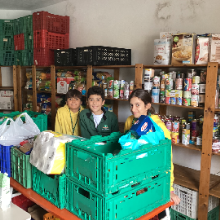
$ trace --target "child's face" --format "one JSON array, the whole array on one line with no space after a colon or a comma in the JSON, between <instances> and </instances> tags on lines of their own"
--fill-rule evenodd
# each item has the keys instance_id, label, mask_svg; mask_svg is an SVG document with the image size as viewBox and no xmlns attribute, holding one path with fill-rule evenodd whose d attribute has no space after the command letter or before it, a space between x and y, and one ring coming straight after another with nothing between
<instances>
[{"instance_id":1,"label":"child's face","mask_svg":"<svg viewBox=\"0 0 220 220\"><path fill-rule=\"evenodd\" d=\"M94 114L99 115L102 113L101 107L102 107L103 104L104 106L105 100L102 100L101 96L99 95L90 95L90 97L88 99L88 105L90 109Z\"/></svg>"},{"instance_id":2,"label":"child's face","mask_svg":"<svg viewBox=\"0 0 220 220\"><path fill-rule=\"evenodd\" d=\"M70 110L74 112L80 111L79 110L81 104L81 100L80 99L76 97L71 97L73 98L68 98L66 103Z\"/></svg>"},{"instance_id":3,"label":"child's face","mask_svg":"<svg viewBox=\"0 0 220 220\"><path fill-rule=\"evenodd\" d=\"M151 105L149 102L146 106L143 101L137 97L133 97L132 99L131 97L130 104L131 111L135 118L139 118L142 115L147 115L147 113L148 109L152 106Z\"/></svg>"}]
</instances>

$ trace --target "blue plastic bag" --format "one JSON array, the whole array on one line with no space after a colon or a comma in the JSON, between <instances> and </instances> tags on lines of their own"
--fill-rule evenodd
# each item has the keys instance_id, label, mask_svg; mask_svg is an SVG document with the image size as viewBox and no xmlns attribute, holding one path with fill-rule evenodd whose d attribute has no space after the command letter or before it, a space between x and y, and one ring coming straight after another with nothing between
<instances>
[{"instance_id":1,"label":"blue plastic bag","mask_svg":"<svg viewBox=\"0 0 220 220\"><path fill-rule=\"evenodd\" d=\"M136 150L140 148L140 146L144 145L145 144L150 143L154 145L159 144L160 140L164 140L165 138L165 136L163 130L150 118L154 126L155 130L155 132L150 132L145 135L142 135L139 139L135 139L131 131L128 132L119 139L119 142L123 150L124 149L129 149Z\"/></svg>"}]
</instances>

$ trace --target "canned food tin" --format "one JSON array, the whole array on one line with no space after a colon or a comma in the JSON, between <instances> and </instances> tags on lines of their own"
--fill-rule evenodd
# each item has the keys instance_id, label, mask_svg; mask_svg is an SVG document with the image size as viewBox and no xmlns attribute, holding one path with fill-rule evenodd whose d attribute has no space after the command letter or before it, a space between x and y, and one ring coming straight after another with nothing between
<instances>
[{"instance_id":1,"label":"canned food tin","mask_svg":"<svg viewBox=\"0 0 220 220\"><path fill-rule=\"evenodd\" d=\"M199 135L196 139L196 145L202 145L202 137L200 136Z\"/></svg>"},{"instance_id":2,"label":"canned food tin","mask_svg":"<svg viewBox=\"0 0 220 220\"><path fill-rule=\"evenodd\" d=\"M152 88L153 82L146 82L145 80L144 85L144 90L150 91Z\"/></svg>"},{"instance_id":3,"label":"canned food tin","mask_svg":"<svg viewBox=\"0 0 220 220\"><path fill-rule=\"evenodd\" d=\"M108 89L108 96L109 98L113 98L113 89Z\"/></svg>"},{"instance_id":4,"label":"canned food tin","mask_svg":"<svg viewBox=\"0 0 220 220\"><path fill-rule=\"evenodd\" d=\"M118 80L114 80L114 87L113 85L114 89L115 90L119 90L119 81Z\"/></svg>"},{"instance_id":5,"label":"canned food tin","mask_svg":"<svg viewBox=\"0 0 220 220\"><path fill-rule=\"evenodd\" d=\"M200 82L200 76L193 76L192 81L193 84L199 84Z\"/></svg>"},{"instance_id":6,"label":"canned food tin","mask_svg":"<svg viewBox=\"0 0 220 220\"><path fill-rule=\"evenodd\" d=\"M129 91L130 90L126 89L124 91L124 99L128 99L129 97Z\"/></svg>"},{"instance_id":7,"label":"canned food tin","mask_svg":"<svg viewBox=\"0 0 220 220\"><path fill-rule=\"evenodd\" d=\"M172 132L176 132L179 133L179 129L180 125L179 121L176 121L172 122Z\"/></svg>"},{"instance_id":8,"label":"canned food tin","mask_svg":"<svg viewBox=\"0 0 220 220\"><path fill-rule=\"evenodd\" d=\"M104 94L106 99L108 96L108 90L106 89L104 89Z\"/></svg>"},{"instance_id":9,"label":"canned food tin","mask_svg":"<svg viewBox=\"0 0 220 220\"><path fill-rule=\"evenodd\" d=\"M201 71L200 74L200 83L206 83L206 78L207 72L205 71Z\"/></svg>"},{"instance_id":10,"label":"canned food tin","mask_svg":"<svg viewBox=\"0 0 220 220\"><path fill-rule=\"evenodd\" d=\"M124 90L125 80L120 80L120 89L123 90Z\"/></svg>"},{"instance_id":11,"label":"canned food tin","mask_svg":"<svg viewBox=\"0 0 220 220\"><path fill-rule=\"evenodd\" d=\"M171 132L172 130L172 124L171 119L170 121L169 119L165 121L166 128Z\"/></svg>"},{"instance_id":12,"label":"canned food tin","mask_svg":"<svg viewBox=\"0 0 220 220\"><path fill-rule=\"evenodd\" d=\"M184 91L191 91L192 85L192 79L190 78L185 78L184 81Z\"/></svg>"},{"instance_id":13,"label":"canned food tin","mask_svg":"<svg viewBox=\"0 0 220 220\"><path fill-rule=\"evenodd\" d=\"M161 95L160 96L160 103L165 103L165 96Z\"/></svg>"},{"instance_id":14,"label":"canned food tin","mask_svg":"<svg viewBox=\"0 0 220 220\"><path fill-rule=\"evenodd\" d=\"M176 90L182 90L183 88L183 79L181 78L176 78L175 85Z\"/></svg>"},{"instance_id":15,"label":"canned food tin","mask_svg":"<svg viewBox=\"0 0 220 220\"><path fill-rule=\"evenodd\" d=\"M190 130L188 129L183 129L182 132L182 144L187 145L189 144L190 136Z\"/></svg>"},{"instance_id":16,"label":"canned food tin","mask_svg":"<svg viewBox=\"0 0 220 220\"><path fill-rule=\"evenodd\" d=\"M175 97L171 97L170 99L170 103L173 105L176 105L176 98Z\"/></svg>"},{"instance_id":17,"label":"canned food tin","mask_svg":"<svg viewBox=\"0 0 220 220\"><path fill-rule=\"evenodd\" d=\"M192 88L191 93L193 95L199 95L199 84L192 84Z\"/></svg>"},{"instance_id":18,"label":"canned food tin","mask_svg":"<svg viewBox=\"0 0 220 220\"><path fill-rule=\"evenodd\" d=\"M196 75L196 71L193 69L188 69L187 74L187 78L194 78L192 77Z\"/></svg>"},{"instance_id":19,"label":"canned food tin","mask_svg":"<svg viewBox=\"0 0 220 220\"><path fill-rule=\"evenodd\" d=\"M176 97L176 104L178 105L182 105L182 97L178 97L177 99Z\"/></svg>"},{"instance_id":20,"label":"canned food tin","mask_svg":"<svg viewBox=\"0 0 220 220\"><path fill-rule=\"evenodd\" d=\"M108 89L113 89L114 81L113 80L109 80L108 85Z\"/></svg>"},{"instance_id":21,"label":"canned food tin","mask_svg":"<svg viewBox=\"0 0 220 220\"><path fill-rule=\"evenodd\" d=\"M194 142L196 142L196 136L191 136L191 140Z\"/></svg>"},{"instance_id":22,"label":"canned food tin","mask_svg":"<svg viewBox=\"0 0 220 220\"><path fill-rule=\"evenodd\" d=\"M200 107L204 107L205 99L205 95L203 94L199 94L199 105Z\"/></svg>"},{"instance_id":23,"label":"canned food tin","mask_svg":"<svg viewBox=\"0 0 220 220\"><path fill-rule=\"evenodd\" d=\"M199 93L205 93L206 89L206 84L200 84L199 91Z\"/></svg>"},{"instance_id":24,"label":"canned food tin","mask_svg":"<svg viewBox=\"0 0 220 220\"><path fill-rule=\"evenodd\" d=\"M172 90L173 88L173 79L169 78L167 80L166 78L165 84L166 82L165 87L165 89L168 90Z\"/></svg>"},{"instance_id":25,"label":"canned food tin","mask_svg":"<svg viewBox=\"0 0 220 220\"><path fill-rule=\"evenodd\" d=\"M152 68L148 69L145 69L145 71L144 75L146 76L150 76L150 78L153 78L154 76L154 69L150 69Z\"/></svg>"},{"instance_id":26,"label":"canned food tin","mask_svg":"<svg viewBox=\"0 0 220 220\"><path fill-rule=\"evenodd\" d=\"M155 89L159 89L160 87L160 77L156 76L153 78L153 88Z\"/></svg>"},{"instance_id":27,"label":"canned food tin","mask_svg":"<svg viewBox=\"0 0 220 220\"><path fill-rule=\"evenodd\" d=\"M175 143L179 143L179 133L175 132L171 132L172 143L177 144Z\"/></svg>"},{"instance_id":28,"label":"canned food tin","mask_svg":"<svg viewBox=\"0 0 220 220\"><path fill-rule=\"evenodd\" d=\"M160 89L152 89L152 102L155 103L159 103L159 97Z\"/></svg>"},{"instance_id":29,"label":"canned food tin","mask_svg":"<svg viewBox=\"0 0 220 220\"><path fill-rule=\"evenodd\" d=\"M131 90L129 90L129 94L130 96L133 91Z\"/></svg>"},{"instance_id":30,"label":"canned food tin","mask_svg":"<svg viewBox=\"0 0 220 220\"><path fill-rule=\"evenodd\" d=\"M198 106L199 98L199 96L197 95L192 95L191 100L191 106L196 107Z\"/></svg>"},{"instance_id":31,"label":"canned food tin","mask_svg":"<svg viewBox=\"0 0 220 220\"><path fill-rule=\"evenodd\" d=\"M124 90L121 89L120 92L120 98L123 99L124 97Z\"/></svg>"},{"instance_id":32,"label":"canned food tin","mask_svg":"<svg viewBox=\"0 0 220 220\"><path fill-rule=\"evenodd\" d=\"M161 91L164 91L165 89L165 79L163 79L162 78L160 87Z\"/></svg>"},{"instance_id":33,"label":"canned food tin","mask_svg":"<svg viewBox=\"0 0 220 220\"><path fill-rule=\"evenodd\" d=\"M184 91L183 94L183 98L191 98L191 91Z\"/></svg>"},{"instance_id":34,"label":"canned food tin","mask_svg":"<svg viewBox=\"0 0 220 220\"><path fill-rule=\"evenodd\" d=\"M103 83L103 89L107 89L107 83Z\"/></svg>"},{"instance_id":35,"label":"canned food tin","mask_svg":"<svg viewBox=\"0 0 220 220\"><path fill-rule=\"evenodd\" d=\"M190 98L183 98L183 105L186 106L190 106L191 100Z\"/></svg>"},{"instance_id":36,"label":"canned food tin","mask_svg":"<svg viewBox=\"0 0 220 220\"><path fill-rule=\"evenodd\" d=\"M182 99L183 94L182 90L175 90L175 97L177 98L181 97Z\"/></svg>"},{"instance_id":37,"label":"canned food tin","mask_svg":"<svg viewBox=\"0 0 220 220\"><path fill-rule=\"evenodd\" d=\"M162 96L165 96L165 91L160 91L160 95Z\"/></svg>"}]
</instances>

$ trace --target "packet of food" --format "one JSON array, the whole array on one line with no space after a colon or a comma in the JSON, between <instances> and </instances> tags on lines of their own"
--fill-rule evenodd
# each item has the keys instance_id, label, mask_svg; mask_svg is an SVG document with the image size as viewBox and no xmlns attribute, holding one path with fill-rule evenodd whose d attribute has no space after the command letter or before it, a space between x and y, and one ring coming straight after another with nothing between
<instances>
[{"instance_id":1,"label":"packet of food","mask_svg":"<svg viewBox=\"0 0 220 220\"><path fill-rule=\"evenodd\" d=\"M220 34L212 34L212 36L210 40L211 49L210 56L210 62L216 62L220 63Z\"/></svg>"},{"instance_id":2,"label":"packet of food","mask_svg":"<svg viewBox=\"0 0 220 220\"><path fill-rule=\"evenodd\" d=\"M169 39L155 39L154 42L154 65L169 65L170 63L170 58L171 44L171 40Z\"/></svg>"}]
</instances>

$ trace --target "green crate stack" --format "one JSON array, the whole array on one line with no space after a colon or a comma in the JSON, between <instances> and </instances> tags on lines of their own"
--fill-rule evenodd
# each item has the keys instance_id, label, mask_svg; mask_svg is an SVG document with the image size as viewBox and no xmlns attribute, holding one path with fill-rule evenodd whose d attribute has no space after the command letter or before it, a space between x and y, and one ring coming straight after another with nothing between
<instances>
[{"instance_id":1,"label":"green crate stack","mask_svg":"<svg viewBox=\"0 0 220 220\"><path fill-rule=\"evenodd\" d=\"M139 149L134 151L130 149L122 150L118 141L122 134L118 132L106 137L94 136L89 140L76 140L66 144L66 162L65 173L67 177L67 209L82 219L115 219L116 217L120 219L135 219L170 201L170 182L171 150L171 141L167 139L162 141L157 145L148 144L144 145ZM112 215L115 206L119 208ZM138 196L140 191L144 192L142 196ZM105 142L105 144L97 144L97 143Z\"/></svg>"},{"instance_id":2,"label":"green crate stack","mask_svg":"<svg viewBox=\"0 0 220 220\"><path fill-rule=\"evenodd\" d=\"M62 209L66 207L66 178L65 174L61 175L52 175L50 176L43 173L36 168L37 167L32 166L32 181L33 179L32 186L33 190L59 208Z\"/></svg>"},{"instance_id":3,"label":"green crate stack","mask_svg":"<svg viewBox=\"0 0 220 220\"><path fill-rule=\"evenodd\" d=\"M14 53L14 41L13 37L14 33L14 20L5 19L1 19L0 22L0 65L5 66L10 66L15 64Z\"/></svg>"},{"instance_id":4,"label":"green crate stack","mask_svg":"<svg viewBox=\"0 0 220 220\"><path fill-rule=\"evenodd\" d=\"M28 15L28 16L17 18L19 19L15 19L15 23L16 25L14 35L23 34L24 34L24 50L15 51L15 61L16 65L26 66L30 66L33 65L33 32L32 15Z\"/></svg>"},{"instance_id":5,"label":"green crate stack","mask_svg":"<svg viewBox=\"0 0 220 220\"><path fill-rule=\"evenodd\" d=\"M31 188L32 186L32 167L29 161L30 155L27 155L20 151L17 147L13 147L12 149L11 147L11 177L21 184L23 187L27 188Z\"/></svg>"},{"instance_id":6,"label":"green crate stack","mask_svg":"<svg viewBox=\"0 0 220 220\"><path fill-rule=\"evenodd\" d=\"M197 220L192 218L191 218L176 211L171 208L170 210L170 214L171 220ZM219 206L217 207L212 210L208 212L208 216L207 220L219 220Z\"/></svg>"}]
</instances>

